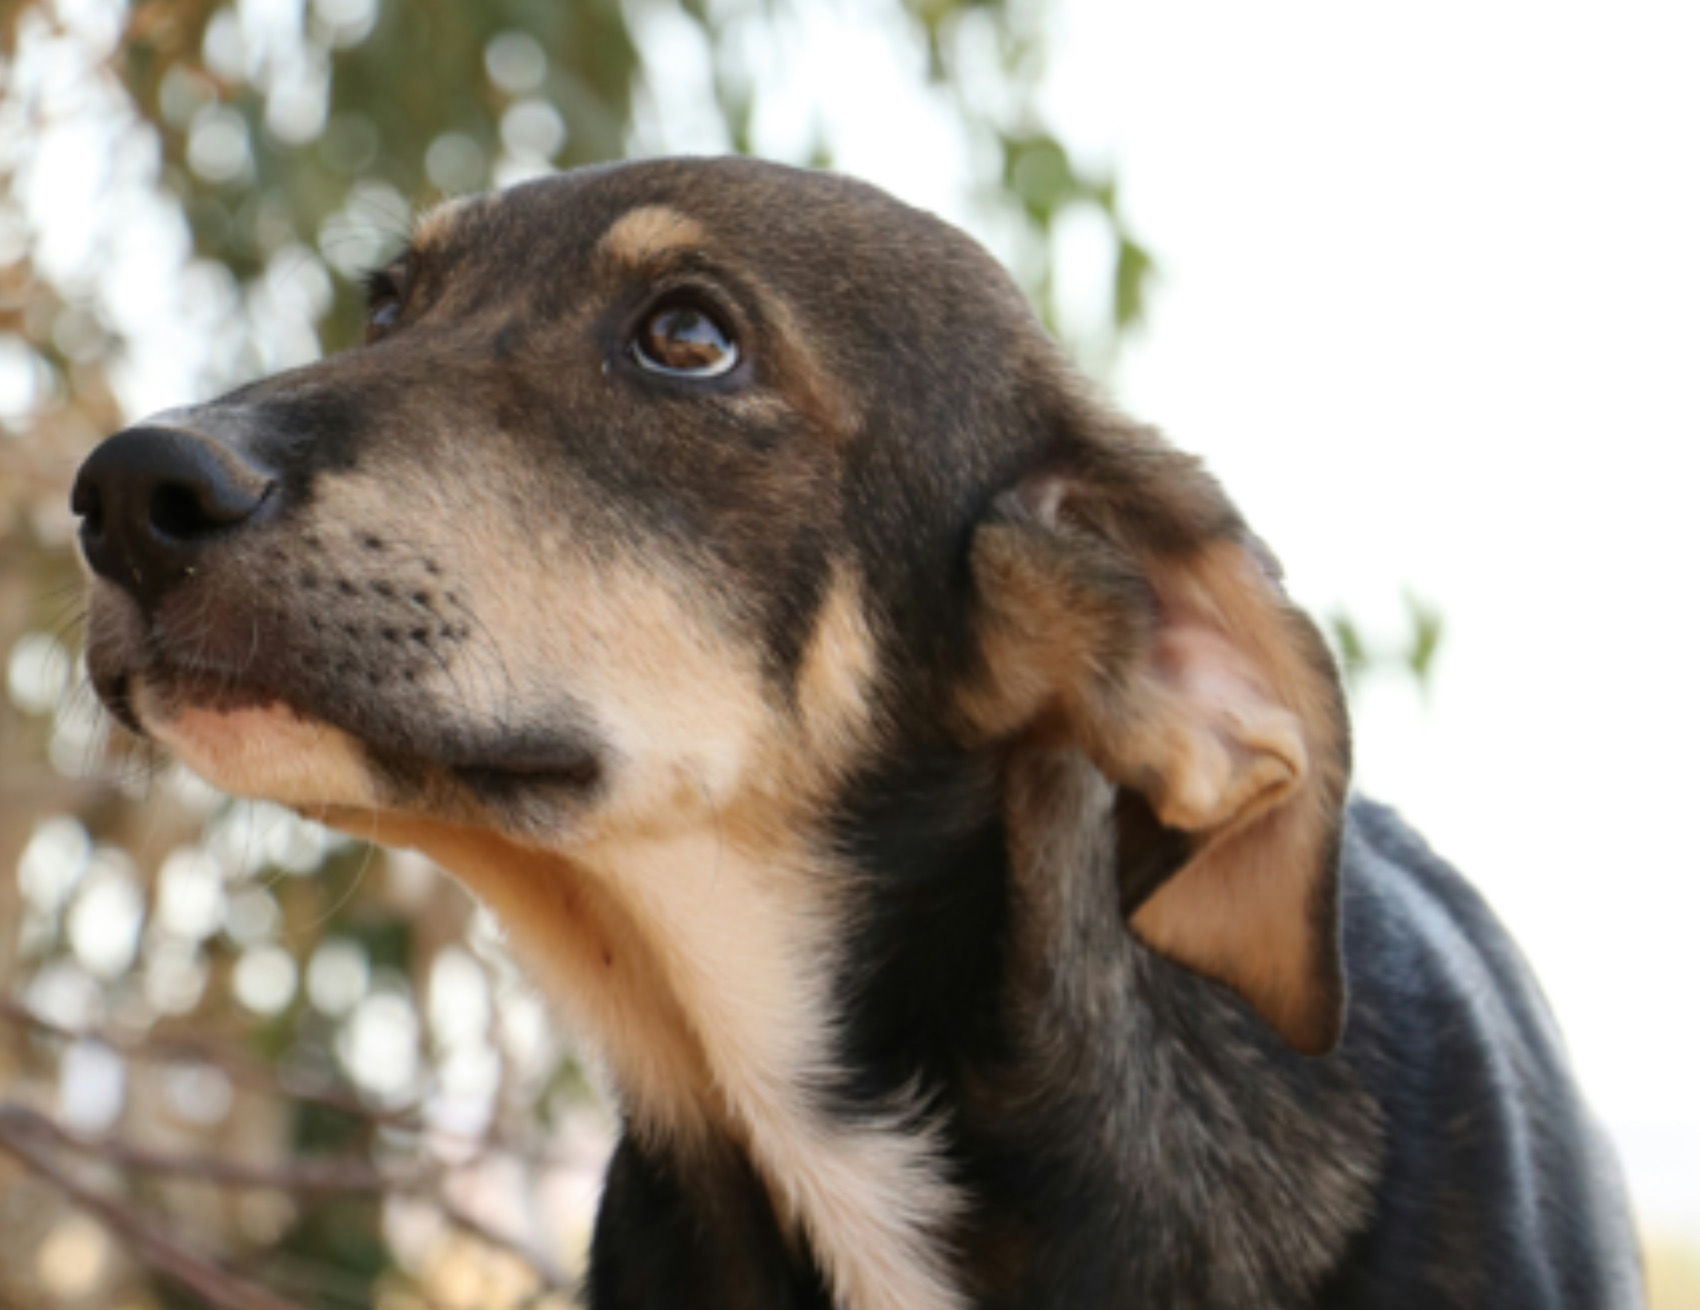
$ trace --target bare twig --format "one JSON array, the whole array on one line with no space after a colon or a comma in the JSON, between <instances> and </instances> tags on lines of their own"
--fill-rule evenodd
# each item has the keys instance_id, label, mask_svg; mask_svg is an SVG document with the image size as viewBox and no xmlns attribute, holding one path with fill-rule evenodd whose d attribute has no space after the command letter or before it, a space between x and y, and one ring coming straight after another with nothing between
<instances>
[{"instance_id":1,"label":"bare twig","mask_svg":"<svg viewBox=\"0 0 1700 1310\"><path fill-rule=\"evenodd\" d=\"M302 1194L381 1194L387 1191L411 1192L430 1186L430 1177L386 1176L365 1159L350 1157L310 1159L267 1165L254 1165L203 1156L173 1156L136 1147L115 1137L85 1138L72 1134L47 1117L24 1107L0 1104L0 1116L27 1129L31 1134L65 1150L93 1154L117 1168L144 1173L161 1173L230 1188L270 1188Z\"/></svg>"},{"instance_id":2,"label":"bare twig","mask_svg":"<svg viewBox=\"0 0 1700 1310\"><path fill-rule=\"evenodd\" d=\"M121 1237L142 1259L218 1306L231 1310L305 1310L299 1304L228 1272L212 1259L188 1247L126 1205L86 1185L61 1168L39 1133L40 1116L21 1108L0 1106L0 1146Z\"/></svg>"},{"instance_id":3,"label":"bare twig","mask_svg":"<svg viewBox=\"0 0 1700 1310\"><path fill-rule=\"evenodd\" d=\"M252 1165L201 1156L173 1156L136 1147L116 1137L80 1138L31 1109L0 1104L0 1121L11 1136L0 1141L17 1153L16 1139L21 1133L37 1151L45 1144L63 1150L96 1154L118 1169L183 1177L231 1188L271 1188L296 1194L413 1195L431 1201L448 1222L487 1244L515 1253L531 1267L549 1290L572 1290L572 1279L543 1254L498 1230L440 1193L441 1170L421 1170L409 1176L383 1171L361 1158L310 1159L269 1165ZM126 1057L152 1062L183 1061L212 1065L242 1086L337 1110L372 1126L384 1125L422 1131L416 1110L385 1111L368 1106L354 1095L305 1084L250 1056L201 1041L152 1035L131 1042L99 1032L69 1029L43 1018L12 999L0 997L0 1019L32 1030L60 1042L94 1041ZM103 1203L139 1221L118 1202L103 1197ZM485 1147L499 1144L487 1133L481 1141ZM114 1223L114 1228L127 1236L130 1229ZM239 1310L246 1310L246 1303L232 1303Z\"/></svg>"},{"instance_id":4,"label":"bare twig","mask_svg":"<svg viewBox=\"0 0 1700 1310\"><path fill-rule=\"evenodd\" d=\"M390 1110L373 1107L354 1094L324 1087L289 1075L270 1064L230 1048L195 1039L150 1034L141 1039L126 1039L98 1031L70 1029L42 1017L14 999L0 997L0 1020L27 1028L60 1043L94 1042L128 1058L153 1064L173 1062L200 1063L214 1066L242 1087L328 1108L371 1125L424 1134L427 1129L416 1106L405 1106ZM510 1150L538 1164L562 1163L559 1157L538 1148L538 1143L503 1132L495 1125L480 1132L465 1132L433 1124L428 1130L433 1135L457 1138L479 1148L499 1147Z\"/></svg>"},{"instance_id":5,"label":"bare twig","mask_svg":"<svg viewBox=\"0 0 1700 1310\"><path fill-rule=\"evenodd\" d=\"M231 1049L191 1039L152 1035L141 1041L126 1041L98 1031L71 1030L41 1017L15 1000L0 997L0 1019L64 1042L94 1042L129 1057L154 1063L189 1062L213 1065L239 1085L282 1095L290 1099L315 1104L376 1124L418 1128L418 1113L410 1108L388 1111L372 1108L356 1096L303 1082L264 1062Z\"/></svg>"},{"instance_id":6,"label":"bare twig","mask_svg":"<svg viewBox=\"0 0 1700 1310\"><path fill-rule=\"evenodd\" d=\"M383 1195L417 1195L433 1203L447 1221L487 1244L517 1254L548 1289L571 1291L572 1279L543 1254L503 1232L441 1194L437 1172L424 1170L411 1176L386 1173L360 1158L311 1159L267 1165L251 1165L200 1156L175 1156L141 1149L114 1137L84 1138L74 1135L40 1113L21 1106L0 1104L0 1145L11 1145L14 1137L28 1138L37 1148L44 1144L63 1150L94 1155L120 1170L164 1174L231 1188L269 1188L298 1194Z\"/></svg>"}]
</instances>

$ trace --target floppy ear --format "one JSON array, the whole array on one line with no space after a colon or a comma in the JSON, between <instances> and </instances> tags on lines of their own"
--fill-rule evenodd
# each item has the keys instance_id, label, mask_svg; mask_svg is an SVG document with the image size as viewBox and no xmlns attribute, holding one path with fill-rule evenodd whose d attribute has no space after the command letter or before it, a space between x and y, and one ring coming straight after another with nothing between
<instances>
[{"instance_id":1,"label":"floppy ear","mask_svg":"<svg viewBox=\"0 0 1700 1310\"><path fill-rule=\"evenodd\" d=\"M1152 948L1240 993L1291 1046L1313 1054L1337 1044L1345 1016L1338 915L1339 838L1349 766L1348 731L1334 662L1312 623L1284 597L1276 565L1197 461L1175 451L1150 430L1100 417L1089 442L1073 441L995 501L977 528L971 550L983 668L964 705L972 724L985 737L1062 739L1082 750L1113 783L1139 798L1121 825L1124 890L1136 878L1130 925ZM1142 865L1141 845L1186 852L1151 876L1127 873Z\"/></svg>"}]
</instances>

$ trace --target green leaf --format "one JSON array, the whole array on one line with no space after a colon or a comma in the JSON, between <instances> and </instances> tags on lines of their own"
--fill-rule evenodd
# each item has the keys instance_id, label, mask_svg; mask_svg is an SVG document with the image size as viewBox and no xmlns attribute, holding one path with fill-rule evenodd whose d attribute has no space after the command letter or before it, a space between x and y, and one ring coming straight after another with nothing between
<instances>
[{"instance_id":1,"label":"green leaf","mask_svg":"<svg viewBox=\"0 0 1700 1310\"><path fill-rule=\"evenodd\" d=\"M1047 227L1058 208L1079 191L1072 163L1067 153L1056 140L1046 134L1022 138L1005 138L1005 175L1007 185L1024 204L1031 216Z\"/></svg>"},{"instance_id":2,"label":"green leaf","mask_svg":"<svg viewBox=\"0 0 1700 1310\"><path fill-rule=\"evenodd\" d=\"M1444 633L1444 617L1436 606L1407 591L1405 595L1405 602L1411 625L1411 639L1405 655L1405 662L1426 694L1431 685L1434 659L1440 647Z\"/></svg>"},{"instance_id":3,"label":"green leaf","mask_svg":"<svg viewBox=\"0 0 1700 1310\"><path fill-rule=\"evenodd\" d=\"M1118 328L1126 328L1143 318L1145 307L1145 289L1152 265L1149 255L1136 243L1124 236L1119 243L1116 270L1116 286L1114 310Z\"/></svg>"},{"instance_id":4,"label":"green leaf","mask_svg":"<svg viewBox=\"0 0 1700 1310\"><path fill-rule=\"evenodd\" d=\"M1336 646L1340 653L1343 678L1349 689L1355 689L1362 676L1370 667L1371 659L1359 628L1349 616L1342 612L1336 612L1327 619Z\"/></svg>"}]
</instances>

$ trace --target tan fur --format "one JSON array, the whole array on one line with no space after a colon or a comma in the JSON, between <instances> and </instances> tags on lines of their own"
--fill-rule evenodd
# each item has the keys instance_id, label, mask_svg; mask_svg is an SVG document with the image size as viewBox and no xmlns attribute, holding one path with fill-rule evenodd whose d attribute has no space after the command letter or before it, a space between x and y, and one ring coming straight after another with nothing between
<instances>
[{"instance_id":1,"label":"tan fur","mask_svg":"<svg viewBox=\"0 0 1700 1310\"><path fill-rule=\"evenodd\" d=\"M1237 699L1252 706L1240 727L1239 744L1267 760L1230 813L1207 816L1212 839L1185 870L1162 887L1134 914L1133 925L1155 948L1260 998L1260 1008L1282 1034L1301 1049L1315 1049L1328 1041L1314 1013L1315 886L1310 873L1321 868L1347 782L1341 769L1343 724L1331 685L1316 664L1315 648L1294 631L1300 620L1243 548L1222 542L1170 572L1157 570L1161 600L1173 613L1191 616L1231 643L1258 681L1253 693Z\"/></svg>"},{"instance_id":2,"label":"tan fur","mask_svg":"<svg viewBox=\"0 0 1700 1310\"><path fill-rule=\"evenodd\" d=\"M782 1214L805 1230L844 1304L862 1310L947 1310L961 1304L931 1248L930 1237L954 1217L957 1202L940 1176L937 1142L908 1106L895 1105L885 1121L845 1126L825 1118L807 1101L805 1089L831 1077L827 996L842 915L831 905L842 878L807 854L767 849L754 858L736 840L711 829L682 836L569 844L564 852L525 848L499 837L407 816L378 817L376 839L419 848L461 876L507 926L521 957L609 1064L637 1131L667 1135L686 1148L708 1119L743 1143L772 1186ZM371 836L371 814L332 811L333 823Z\"/></svg>"},{"instance_id":3,"label":"tan fur","mask_svg":"<svg viewBox=\"0 0 1700 1310\"><path fill-rule=\"evenodd\" d=\"M870 628L859 579L842 565L835 572L812 638L804 656L798 680L799 705L817 757L829 765L851 758L873 728L872 686L877 670L877 648Z\"/></svg>"},{"instance_id":4,"label":"tan fur","mask_svg":"<svg viewBox=\"0 0 1700 1310\"><path fill-rule=\"evenodd\" d=\"M482 203L479 197L461 196L446 199L424 211L415 221L413 233L412 244L416 249L426 249L438 243L453 230L455 226L463 220L467 211Z\"/></svg>"},{"instance_id":5,"label":"tan fur","mask_svg":"<svg viewBox=\"0 0 1700 1310\"><path fill-rule=\"evenodd\" d=\"M417 485L379 489L358 480L327 478L320 498L326 522L359 522L377 536L409 541L410 548L451 559L453 575L442 589L456 596L477 636L464 651L422 677L417 692L476 718L509 718L571 669L571 685L626 764L590 822L597 837L656 837L706 824L789 829L875 729L870 697L877 656L859 580L844 565L835 572L798 672L799 726L775 706L754 652L736 635L722 600L670 564L664 552L590 554L566 534L524 537L508 520L453 501L454 478L420 478ZM455 524L454 543L421 540L416 520L397 517L396 504L432 508L428 521Z\"/></svg>"},{"instance_id":6,"label":"tan fur","mask_svg":"<svg viewBox=\"0 0 1700 1310\"><path fill-rule=\"evenodd\" d=\"M1264 569L1254 549L1236 536L1158 552L1138 542L1136 511L1122 519L1105 513L1103 487L1073 493L1064 480L1047 478L978 533L972 558L986 613L981 626L986 675L966 690L961 704L971 732L993 739L1019 733L1076 744L1113 780L1143 792L1160 822L1198 838L1198 854L1136 910L1131 927L1158 950L1239 990L1292 1045L1324 1050L1337 1034L1339 1008L1332 940L1321 940L1330 878L1327 845L1344 796L1344 725L1319 641ZM1070 494L1099 498L1082 517L1069 512Z\"/></svg>"},{"instance_id":7,"label":"tan fur","mask_svg":"<svg viewBox=\"0 0 1700 1310\"><path fill-rule=\"evenodd\" d=\"M1062 704L1089 675L1106 643L1106 631L1125 626L1119 606L1073 583L1071 563L1052 541L1026 527L997 523L981 527L974 540L972 562L984 615L980 628L983 675L965 686L960 696L965 728L972 737L994 739L1051 725L1063 711Z\"/></svg>"},{"instance_id":8,"label":"tan fur","mask_svg":"<svg viewBox=\"0 0 1700 1310\"><path fill-rule=\"evenodd\" d=\"M706 234L696 221L662 205L647 205L628 212L611 226L601 240L599 248L630 269L643 269L676 250L700 245Z\"/></svg>"},{"instance_id":9,"label":"tan fur","mask_svg":"<svg viewBox=\"0 0 1700 1310\"><path fill-rule=\"evenodd\" d=\"M497 916L554 1004L562 1008L573 1030L586 1038L595 1057L605 1062L637 1124L648 1133L687 1141L702 1130L706 1107L695 1098L711 1084L707 1061L695 1029L682 1010L654 946L623 901L569 856L524 847L495 834L407 814L334 807L322 816L333 825L370 840L422 850L461 878Z\"/></svg>"},{"instance_id":10,"label":"tan fur","mask_svg":"<svg viewBox=\"0 0 1700 1310\"><path fill-rule=\"evenodd\" d=\"M567 537L522 539L507 519L451 504L453 478L398 490L327 477L320 504L327 523L357 522L379 538L399 540L420 521L457 523L454 548L411 536L408 549L452 558L453 576L479 579L476 589L454 581L478 637L419 682L418 694L474 717L503 719L565 670L615 752L607 796L559 837L539 846L415 815L373 811L367 790L349 785L325 818L366 839L419 848L461 877L508 928L517 950L608 1068L636 1130L688 1145L712 1124L745 1143L784 1212L805 1231L845 1304L861 1310L946 1310L959 1304L931 1242L956 1211L930 1132L901 1104L882 1122L836 1125L807 1102L805 1090L832 1077L829 988L841 930L844 875L802 844L833 771L856 756L874 727L870 695L877 660L858 579L842 570L833 578L798 673L798 722L773 703L753 652L735 637L713 594L671 568L663 555L601 554L593 561ZM418 503L435 501L438 518L399 520L394 505ZM271 723L249 742L264 753Z\"/></svg>"},{"instance_id":11,"label":"tan fur","mask_svg":"<svg viewBox=\"0 0 1700 1310\"><path fill-rule=\"evenodd\" d=\"M641 561L631 552L593 558L567 535L526 535L509 519L455 500L455 478L437 473L427 483L381 489L356 480L326 479L322 499L326 522L357 522L381 538L409 539L413 548L449 560L443 591L454 596L473 636L463 649L421 677L417 692L475 720L510 721L560 683L560 670L571 670L571 688L625 764L594 820L601 835L694 826L731 804L762 742L777 730L754 656L724 631L700 586L673 571L660 551ZM418 522L453 523L454 542L420 540ZM431 515L416 515L420 503L431 506Z\"/></svg>"},{"instance_id":12,"label":"tan fur","mask_svg":"<svg viewBox=\"0 0 1700 1310\"><path fill-rule=\"evenodd\" d=\"M374 799L370 777L357 744L342 731L324 723L304 719L278 704L223 712L201 708L167 708L145 682L138 685L134 707L151 734L170 749L189 769L234 795L308 808L326 803L371 804Z\"/></svg>"}]
</instances>

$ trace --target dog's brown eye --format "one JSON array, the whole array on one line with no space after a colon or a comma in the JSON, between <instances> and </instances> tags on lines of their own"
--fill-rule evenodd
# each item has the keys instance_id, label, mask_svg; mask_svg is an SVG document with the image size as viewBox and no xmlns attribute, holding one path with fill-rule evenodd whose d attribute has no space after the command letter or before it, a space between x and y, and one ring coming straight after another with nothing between
<instances>
[{"instance_id":1,"label":"dog's brown eye","mask_svg":"<svg viewBox=\"0 0 1700 1310\"><path fill-rule=\"evenodd\" d=\"M676 305L658 309L645 321L634 344L636 358L643 367L657 373L698 379L720 377L738 364L738 348L723 328L703 310L690 305Z\"/></svg>"}]
</instances>

